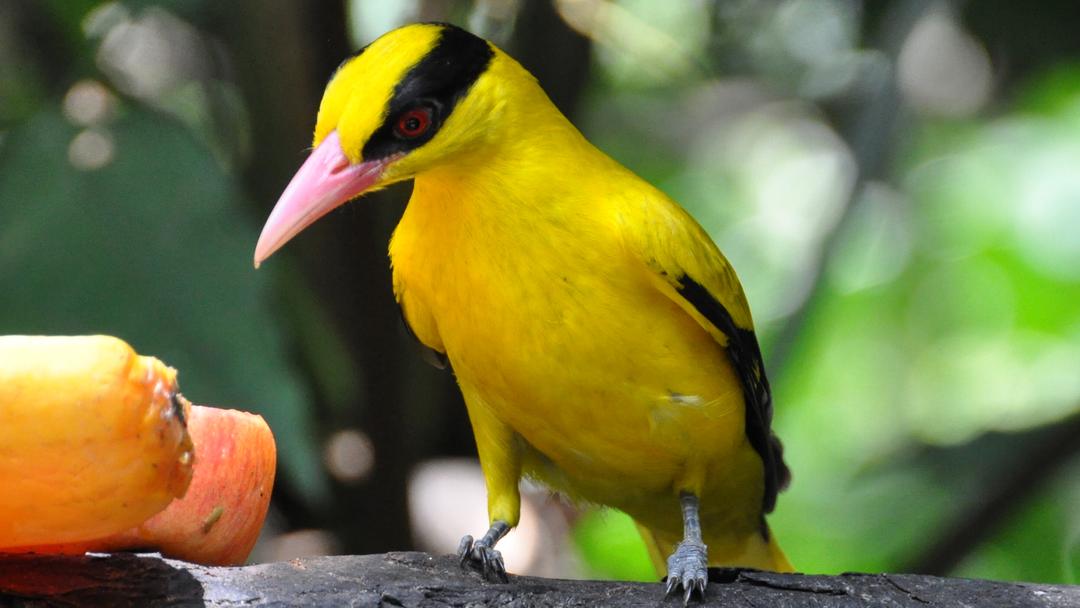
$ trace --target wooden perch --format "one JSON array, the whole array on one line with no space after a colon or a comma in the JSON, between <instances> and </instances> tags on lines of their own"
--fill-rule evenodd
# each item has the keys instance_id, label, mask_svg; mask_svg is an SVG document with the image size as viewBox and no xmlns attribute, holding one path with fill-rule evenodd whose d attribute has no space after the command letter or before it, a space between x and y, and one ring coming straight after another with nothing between
<instances>
[{"instance_id":1,"label":"wooden perch","mask_svg":"<svg viewBox=\"0 0 1080 608\"><path fill-rule=\"evenodd\" d=\"M78 556L0 556L0 606L269 606L460 607L464 606L563 607L615 606L620 607L681 607L681 598L663 599L660 584L559 580L512 575L510 584L484 583L476 573L462 571L454 558L402 552L377 555L319 557L233 568L200 566L152 555L117 554ZM836 576L765 573L760 571L718 569L711 572L706 601L698 605L728 608L749 607L914 606L922 608L937 606L1049 607L1060 608L1080 606L1080 587L1001 582L896 574L844 574Z\"/></svg>"}]
</instances>

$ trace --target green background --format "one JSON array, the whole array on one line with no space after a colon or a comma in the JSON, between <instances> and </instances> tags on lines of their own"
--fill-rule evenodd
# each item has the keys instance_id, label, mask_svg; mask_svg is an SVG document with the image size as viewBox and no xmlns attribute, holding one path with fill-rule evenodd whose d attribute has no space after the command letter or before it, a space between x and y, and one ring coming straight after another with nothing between
<instances>
[{"instance_id":1,"label":"green background","mask_svg":"<svg viewBox=\"0 0 1080 608\"><path fill-rule=\"evenodd\" d=\"M276 432L282 464L268 536L310 528L325 531L340 552L377 552L414 546L405 497L410 473L419 463L476 453L452 378L425 367L398 327L385 258L385 244L408 195L407 185L344 208L316 225L256 272L250 262L261 222L305 154L321 89L340 60L391 27L414 20L445 20L488 37L520 59L593 142L680 201L698 218L733 262L748 292L775 392L776 424L795 478L769 521L793 562L806 572L911 571L1033 581L1076 582L1080 553L1080 87L1075 2L1042 2L1038 11L1005 1L962 2L819 0L661 2L272 2L7 0L0 16L0 333L111 333L180 369L181 388L194 401L259 411ZM631 522L616 513L569 509L564 574L653 579ZM375 466L361 481L341 479L324 465L323 445L341 429L358 429L371 444Z\"/></svg>"}]
</instances>

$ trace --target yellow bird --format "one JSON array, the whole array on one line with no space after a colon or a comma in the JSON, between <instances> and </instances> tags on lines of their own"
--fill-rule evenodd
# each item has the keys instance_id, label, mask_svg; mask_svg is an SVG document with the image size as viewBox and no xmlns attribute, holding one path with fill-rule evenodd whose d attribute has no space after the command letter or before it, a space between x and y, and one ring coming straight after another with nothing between
<instances>
[{"instance_id":1,"label":"yellow bird","mask_svg":"<svg viewBox=\"0 0 1080 608\"><path fill-rule=\"evenodd\" d=\"M281 196L266 223L254 253L256 266L312 222L353 198L395 182L414 179L413 194L389 244L394 294L414 335L452 368L465 399L487 487L490 528L480 539L463 538L460 556L490 578L505 579L503 561L494 545L520 520L519 479L533 476L574 499L618 507L636 519L659 566L667 554L668 593L703 594L710 564L788 571L792 569L764 520L789 478L779 441L771 430L771 396L745 295L735 272L702 228L671 199L596 148L557 110L530 73L493 44L448 24L414 24L386 33L340 66L328 84L318 112L312 152Z\"/></svg>"}]
</instances>

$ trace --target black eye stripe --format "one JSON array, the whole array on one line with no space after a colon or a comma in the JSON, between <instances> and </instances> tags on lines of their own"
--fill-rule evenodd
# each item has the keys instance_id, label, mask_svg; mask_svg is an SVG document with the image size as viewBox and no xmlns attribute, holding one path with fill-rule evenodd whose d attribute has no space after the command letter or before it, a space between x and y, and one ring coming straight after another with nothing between
<instances>
[{"instance_id":1,"label":"black eye stripe","mask_svg":"<svg viewBox=\"0 0 1080 608\"><path fill-rule=\"evenodd\" d=\"M409 151L424 144L434 136L456 105L488 67L495 53L486 41L453 25L438 24L441 28L438 40L430 52L408 71L396 87L383 122L364 146L362 153L363 159L375 159ZM431 124L424 133L414 138L404 139L395 136L396 125L402 113L420 104L431 106Z\"/></svg>"}]
</instances>

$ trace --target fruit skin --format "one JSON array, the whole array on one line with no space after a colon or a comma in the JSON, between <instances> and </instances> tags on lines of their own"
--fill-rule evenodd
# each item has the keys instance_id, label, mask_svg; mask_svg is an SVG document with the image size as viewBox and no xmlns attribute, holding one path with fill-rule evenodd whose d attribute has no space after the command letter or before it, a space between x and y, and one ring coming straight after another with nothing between
<instances>
[{"instance_id":1,"label":"fruit skin","mask_svg":"<svg viewBox=\"0 0 1080 608\"><path fill-rule=\"evenodd\" d=\"M272 433L262 417L251 413L189 404L180 396L185 408L189 431L195 444L195 468L191 483L185 496L170 503L168 507L139 525L110 536L84 542L19 548L17 552L51 554L81 554L85 552L140 551L160 552L164 556L206 565L239 565L244 563L257 540L267 513L276 470L276 449Z\"/></svg>"},{"instance_id":2,"label":"fruit skin","mask_svg":"<svg viewBox=\"0 0 1080 608\"><path fill-rule=\"evenodd\" d=\"M192 473L193 447L176 393L176 371L155 358L139 356L122 340L108 336L0 336L0 548L82 541L113 534L140 523L186 492Z\"/></svg>"},{"instance_id":3,"label":"fruit skin","mask_svg":"<svg viewBox=\"0 0 1080 608\"><path fill-rule=\"evenodd\" d=\"M147 549L161 552L165 556L207 565L238 565L244 563L258 539L268 509L276 472L276 449L272 432L261 416L245 412L193 405L188 416L189 431L195 444L195 471L187 494L139 526L88 547L92 551Z\"/></svg>"}]
</instances>

